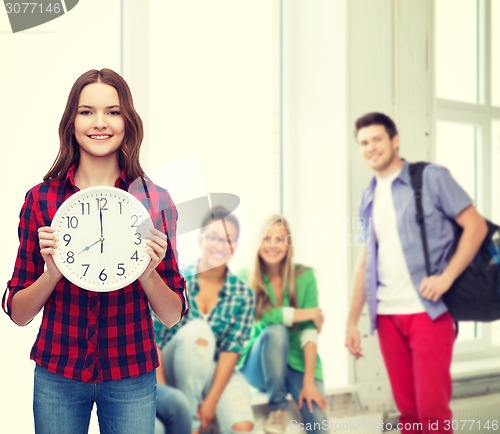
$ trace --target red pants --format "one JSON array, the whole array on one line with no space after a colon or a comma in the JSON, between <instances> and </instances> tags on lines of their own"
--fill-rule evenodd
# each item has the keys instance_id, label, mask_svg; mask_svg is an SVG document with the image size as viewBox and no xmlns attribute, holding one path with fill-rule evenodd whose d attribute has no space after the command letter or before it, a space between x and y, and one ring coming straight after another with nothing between
<instances>
[{"instance_id":1,"label":"red pants","mask_svg":"<svg viewBox=\"0 0 500 434\"><path fill-rule=\"evenodd\" d=\"M454 322L448 311L433 321L426 313L403 315L377 315L377 327L380 346L390 380L393 395L400 414L399 420L401 433L429 433L436 434L453 432L451 428L452 413L449 405L452 391L452 383L450 368L455 337Z\"/></svg>"}]
</instances>

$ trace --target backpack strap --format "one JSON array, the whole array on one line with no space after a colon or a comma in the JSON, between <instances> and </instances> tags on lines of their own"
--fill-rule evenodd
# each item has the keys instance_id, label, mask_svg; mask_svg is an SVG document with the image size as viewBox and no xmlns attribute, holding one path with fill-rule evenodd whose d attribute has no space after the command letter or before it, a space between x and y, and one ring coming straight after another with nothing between
<instances>
[{"instance_id":1,"label":"backpack strap","mask_svg":"<svg viewBox=\"0 0 500 434\"><path fill-rule=\"evenodd\" d=\"M411 185L414 191L414 194L416 206L416 219L419 226L425 261L427 275L430 276L431 272L425 224L425 219L423 210L422 199L423 173L424 168L430 163L424 162L409 163L409 172L411 181ZM458 321L454 320L455 330L455 339L457 338L459 331L459 326Z\"/></svg>"},{"instance_id":2,"label":"backpack strap","mask_svg":"<svg viewBox=\"0 0 500 434\"><path fill-rule=\"evenodd\" d=\"M425 261L426 271L427 275L431 276L431 270L428 249L424 214L422 202L423 171L428 164L427 162L426 162L409 163L409 172L411 181L411 185L413 189L416 207L416 219L419 226Z\"/></svg>"}]
</instances>

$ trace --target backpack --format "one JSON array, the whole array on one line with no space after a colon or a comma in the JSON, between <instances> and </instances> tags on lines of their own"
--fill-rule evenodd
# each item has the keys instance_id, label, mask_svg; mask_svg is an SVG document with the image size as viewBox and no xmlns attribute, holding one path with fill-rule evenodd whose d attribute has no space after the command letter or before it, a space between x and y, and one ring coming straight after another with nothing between
<instances>
[{"instance_id":1,"label":"backpack","mask_svg":"<svg viewBox=\"0 0 500 434\"><path fill-rule=\"evenodd\" d=\"M478 252L470 264L454 282L448 291L443 294L443 300L455 321L469 321L488 322L500 319L500 227L485 218L488 228L488 232ZM420 231L427 275L431 274L422 200L423 170L428 163L423 162L409 164L410 176L417 210L416 217ZM447 259L451 258L457 247L462 232L461 228L453 219L455 240Z\"/></svg>"}]
</instances>

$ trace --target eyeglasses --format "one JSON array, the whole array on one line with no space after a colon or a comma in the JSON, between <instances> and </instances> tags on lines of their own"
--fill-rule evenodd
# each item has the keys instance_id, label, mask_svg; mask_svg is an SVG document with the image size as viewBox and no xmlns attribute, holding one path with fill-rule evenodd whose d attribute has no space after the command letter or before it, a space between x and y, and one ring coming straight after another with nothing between
<instances>
[{"instance_id":1,"label":"eyeglasses","mask_svg":"<svg viewBox=\"0 0 500 434\"><path fill-rule=\"evenodd\" d=\"M210 233L206 234L203 234L203 238L210 244L215 246L216 245L224 245L229 243L233 245L234 245L238 242L237 241L230 238L222 237L220 237L214 234Z\"/></svg>"}]
</instances>

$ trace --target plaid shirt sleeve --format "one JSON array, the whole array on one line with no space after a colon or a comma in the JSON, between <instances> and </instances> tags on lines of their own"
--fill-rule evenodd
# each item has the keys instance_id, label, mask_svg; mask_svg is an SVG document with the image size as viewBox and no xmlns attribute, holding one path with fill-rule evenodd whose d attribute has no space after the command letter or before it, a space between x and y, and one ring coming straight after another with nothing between
<instances>
[{"instance_id":1,"label":"plaid shirt sleeve","mask_svg":"<svg viewBox=\"0 0 500 434\"><path fill-rule=\"evenodd\" d=\"M11 280L7 284L7 288L2 301L2 307L7 314L11 317L12 301L15 294L19 291L29 286L36 281L39 276L43 273L44 267L44 261L40 253L40 249L38 245L38 236L37 232L39 225L38 217L40 213L37 212L38 208L38 201L35 197L35 189L31 189L26 195L25 200L20 213L20 218L18 230L19 242L20 242L16 258L14 270Z\"/></svg>"},{"instance_id":2,"label":"plaid shirt sleeve","mask_svg":"<svg viewBox=\"0 0 500 434\"><path fill-rule=\"evenodd\" d=\"M255 299L253 291L245 283L235 276L231 276L235 280L232 284L233 295L232 299L228 304L225 309L232 310L230 317L231 319L223 338L220 340L219 351L234 352L240 353L244 345L249 338L252 330L255 307Z\"/></svg>"}]
</instances>

